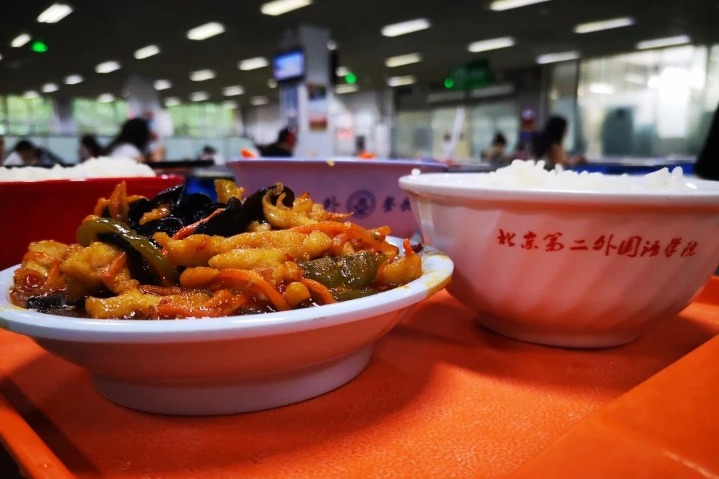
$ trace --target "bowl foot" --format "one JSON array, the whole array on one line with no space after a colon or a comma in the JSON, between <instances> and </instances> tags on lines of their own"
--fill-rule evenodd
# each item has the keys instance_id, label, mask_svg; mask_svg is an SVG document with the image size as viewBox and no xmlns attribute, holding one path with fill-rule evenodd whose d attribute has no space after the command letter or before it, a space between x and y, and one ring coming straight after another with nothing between
<instances>
[{"instance_id":1,"label":"bowl foot","mask_svg":"<svg viewBox=\"0 0 719 479\"><path fill-rule=\"evenodd\" d=\"M174 415L195 415L200 416L232 414L250 412L283 406L309 399L320 395L342 386L358 375L367 366L374 346L370 345L360 350L335 360L305 368L262 378L242 379L232 379L219 384L153 384L129 382L125 380L93 375L93 380L98 391L110 401L129 408L147 412Z\"/></svg>"},{"instance_id":2,"label":"bowl foot","mask_svg":"<svg viewBox=\"0 0 719 479\"><path fill-rule=\"evenodd\" d=\"M639 327L625 330L604 332L600 331L585 332L579 331L549 331L544 328L513 322L484 313L480 313L476 320L484 327L504 336L526 342L548 346L572 348L600 348L618 346L633 342L641 333L642 329Z\"/></svg>"}]
</instances>

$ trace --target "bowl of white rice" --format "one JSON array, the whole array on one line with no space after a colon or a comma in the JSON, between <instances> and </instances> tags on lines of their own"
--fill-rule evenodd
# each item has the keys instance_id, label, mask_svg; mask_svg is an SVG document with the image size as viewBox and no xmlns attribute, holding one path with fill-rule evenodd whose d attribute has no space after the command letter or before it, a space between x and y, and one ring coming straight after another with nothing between
<instances>
[{"instance_id":1,"label":"bowl of white rice","mask_svg":"<svg viewBox=\"0 0 719 479\"><path fill-rule=\"evenodd\" d=\"M131 160L98 158L70 167L55 166L51 168L27 167L10 168L0 167L0 222L3 226L3 238L0 250L0 270L20 262L30 242L46 239L53 239L67 243L74 242L76 229L86 215L92 214L98 199L102 197L108 198L116 185L122 181L126 181L128 193L151 197L162 190L184 182L184 177L170 175L156 176L151 168Z\"/></svg>"},{"instance_id":2,"label":"bowl of white rice","mask_svg":"<svg viewBox=\"0 0 719 479\"><path fill-rule=\"evenodd\" d=\"M455 273L448 291L467 306L476 310L478 321L487 328L513 338L541 344L568 347L606 347L632 342L653 321L678 314L704 285L719 264L719 183L684 176L679 168L659 170L644 176L613 176L594 173L544 169L543 163L516 161L509 166L490 173L421 174L401 177L399 184L408 194L425 242L447 253L455 263Z\"/></svg>"}]
</instances>

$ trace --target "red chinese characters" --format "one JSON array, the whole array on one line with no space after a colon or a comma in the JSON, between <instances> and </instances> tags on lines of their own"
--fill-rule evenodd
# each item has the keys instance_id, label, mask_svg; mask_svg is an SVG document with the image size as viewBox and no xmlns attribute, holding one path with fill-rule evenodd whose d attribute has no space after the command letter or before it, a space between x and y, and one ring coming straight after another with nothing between
<instances>
[{"instance_id":1,"label":"red chinese characters","mask_svg":"<svg viewBox=\"0 0 719 479\"><path fill-rule=\"evenodd\" d=\"M543 232L529 231L523 232L511 231L499 228L496 236L498 245L505 247L514 248L530 251L540 251L545 253L570 252L579 252L600 253L606 256L615 255L630 258L660 257L670 258L675 257L684 258L695 256L700 244L694 240L686 240L681 237L674 237L662 240L636 235L620 238L613 234L602 234L595 238L572 238L559 231L551 232Z\"/></svg>"}]
</instances>

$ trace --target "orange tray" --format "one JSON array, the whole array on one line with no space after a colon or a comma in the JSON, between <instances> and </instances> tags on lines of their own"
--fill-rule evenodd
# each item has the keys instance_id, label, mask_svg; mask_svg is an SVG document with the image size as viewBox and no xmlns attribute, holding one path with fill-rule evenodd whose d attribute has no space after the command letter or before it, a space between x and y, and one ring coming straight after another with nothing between
<instances>
[{"instance_id":1,"label":"orange tray","mask_svg":"<svg viewBox=\"0 0 719 479\"><path fill-rule=\"evenodd\" d=\"M598 350L572 350L543 347L511 340L482 329L472 319L472 313L444 292L420 304L397 328L379 342L368 368L349 384L318 398L274 410L241 415L204 418L173 417L147 414L118 407L96 394L86 371L48 354L24 336L0 331L0 426L0 439L27 477L195 478L256 477L280 478L355 477L530 477L713 477L719 474L719 456L715 453L719 435L719 338L711 340L719 331L719 279L714 277L702 294L677 317L654 324L638 341L622 347Z\"/></svg>"}]
</instances>

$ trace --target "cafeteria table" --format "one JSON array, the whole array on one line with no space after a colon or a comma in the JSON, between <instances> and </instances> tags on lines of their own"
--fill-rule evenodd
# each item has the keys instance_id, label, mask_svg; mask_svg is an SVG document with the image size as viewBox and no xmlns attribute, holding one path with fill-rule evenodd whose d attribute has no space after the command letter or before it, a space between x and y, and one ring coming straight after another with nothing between
<instances>
[{"instance_id":1,"label":"cafeteria table","mask_svg":"<svg viewBox=\"0 0 719 479\"><path fill-rule=\"evenodd\" d=\"M719 367L719 278L715 277L682 313L651 325L639 339L625 346L593 350L552 348L507 339L480 327L471 312L444 291L417 305L401 323L378 342L368 368L351 382L327 394L294 405L254 413L213 417L174 417L131 411L106 401L93 389L88 372L48 354L24 336L0 330L0 439L29 478L223 478L244 477L277 478L471 478L670 477L675 479L719 476Z\"/></svg>"}]
</instances>

